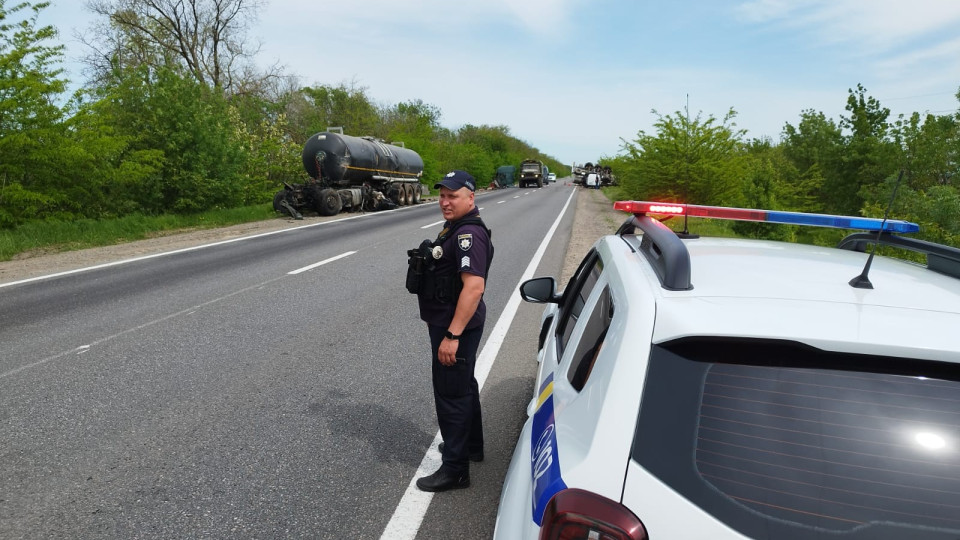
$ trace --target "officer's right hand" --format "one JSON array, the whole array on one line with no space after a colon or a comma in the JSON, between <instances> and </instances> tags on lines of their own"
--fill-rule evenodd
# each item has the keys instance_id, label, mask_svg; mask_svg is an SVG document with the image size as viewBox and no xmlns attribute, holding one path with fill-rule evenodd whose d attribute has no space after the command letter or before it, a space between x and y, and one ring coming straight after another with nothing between
<instances>
[{"instance_id":1,"label":"officer's right hand","mask_svg":"<svg viewBox=\"0 0 960 540\"><path fill-rule=\"evenodd\" d=\"M445 337L441 342L438 351L438 359L441 364L448 367L454 365L456 362L456 355L459 345L459 341L450 339Z\"/></svg>"}]
</instances>

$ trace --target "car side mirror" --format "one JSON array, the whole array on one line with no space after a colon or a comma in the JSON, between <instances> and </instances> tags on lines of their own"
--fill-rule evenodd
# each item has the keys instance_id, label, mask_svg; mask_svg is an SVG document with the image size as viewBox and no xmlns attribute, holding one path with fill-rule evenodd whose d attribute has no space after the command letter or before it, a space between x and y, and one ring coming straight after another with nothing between
<instances>
[{"instance_id":1,"label":"car side mirror","mask_svg":"<svg viewBox=\"0 0 960 540\"><path fill-rule=\"evenodd\" d=\"M557 289L556 280L552 277L541 277L527 280L520 285L520 293L522 298L527 302L540 303L559 303L561 296L557 294Z\"/></svg>"}]
</instances>

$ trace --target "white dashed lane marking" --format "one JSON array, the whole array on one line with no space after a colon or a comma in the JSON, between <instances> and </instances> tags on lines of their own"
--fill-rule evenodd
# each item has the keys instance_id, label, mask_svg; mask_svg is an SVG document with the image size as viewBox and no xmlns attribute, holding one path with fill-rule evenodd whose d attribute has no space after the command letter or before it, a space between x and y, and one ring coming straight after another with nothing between
<instances>
[{"instance_id":1,"label":"white dashed lane marking","mask_svg":"<svg viewBox=\"0 0 960 540\"><path fill-rule=\"evenodd\" d=\"M350 251L341 254L316 263L303 267L299 269L288 272L288 275L294 275L311 270L329 263L346 257L356 253L356 251Z\"/></svg>"}]
</instances>

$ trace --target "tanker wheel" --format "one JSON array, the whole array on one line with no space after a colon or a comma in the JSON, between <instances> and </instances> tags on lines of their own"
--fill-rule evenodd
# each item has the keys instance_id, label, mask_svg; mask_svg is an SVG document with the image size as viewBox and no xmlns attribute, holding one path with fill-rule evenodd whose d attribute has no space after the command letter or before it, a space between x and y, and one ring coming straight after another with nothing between
<instances>
[{"instance_id":1,"label":"tanker wheel","mask_svg":"<svg viewBox=\"0 0 960 540\"><path fill-rule=\"evenodd\" d=\"M286 190L281 190L277 193L276 193L273 199L273 209L277 212L281 213L285 211L284 210L281 205L281 202L285 199L286 195Z\"/></svg>"},{"instance_id":2,"label":"tanker wheel","mask_svg":"<svg viewBox=\"0 0 960 540\"><path fill-rule=\"evenodd\" d=\"M389 192L388 196L390 200L398 206L402 206L402 201L404 194L402 187L403 186L395 185Z\"/></svg>"},{"instance_id":3,"label":"tanker wheel","mask_svg":"<svg viewBox=\"0 0 960 540\"><path fill-rule=\"evenodd\" d=\"M407 200L407 205L412 205L416 204L414 197L414 188L412 184L405 184L405 189Z\"/></svg>"},{"instance_id":4,"label":"tanker wheel","mask_svg":"<svg viewBox=\"0 0 960 540\"><path fill-rule=\"evenodd\" d=\"M334 189L327 188L320 191L319 195L319 199L317 204L318 208L317 210L320 215L325 216L332 216L338 214L342 208L342 202L339 195Z\"/></svg>"},{"instance_id":5,"label":"tanker wheel","mask_svg":"<svg viewBox=\"0 0 960 540\"><path fill-rule=\"evenodd\" d=\"M412 197L411 204L419 204L421 201L422 188L419 182L415 184L411 184L412 192Z\"/></svg>"},{"instance_id":6,"label":"tanker wheel","mask_svg":"<svg viewBox=\"0 0 960 540\"><path fill-rule=\"evenodd\" d=\"M401 206L405 206L408 204L409 192L404 184L400 184L398 187L398 192L399 192L398 196L400 200L399 205Z\"/></svg>"}]
</instances>

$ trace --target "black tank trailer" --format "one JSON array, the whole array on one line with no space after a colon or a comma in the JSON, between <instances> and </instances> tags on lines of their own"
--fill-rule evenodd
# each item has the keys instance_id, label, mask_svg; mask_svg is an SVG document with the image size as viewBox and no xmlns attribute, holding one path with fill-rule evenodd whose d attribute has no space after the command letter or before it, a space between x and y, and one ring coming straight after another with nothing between
<instances>
[{"instance_id":1,"label":"black tank trailer","mask_svg":"<svg viewBox=\"0 0 960 540\"><path fill-rule=\"evenodd\" d=\"M335 215L343 209L358 211L386 209L420 202L422 193L421 177L423 169L423 159L415 152L403 147L385 143L372 137L357 137L329 132L321 132L311 136L305 144L302 153L303 165L311 180L304 184L284 184L284 188L275 195L273 205L276 211L285 212L297 219L302 219L301 211L312 210L323 216Z\"/></svg>"}]
</instances>

